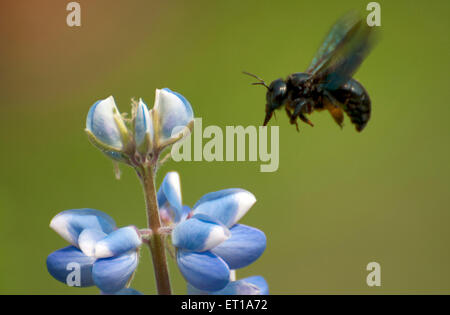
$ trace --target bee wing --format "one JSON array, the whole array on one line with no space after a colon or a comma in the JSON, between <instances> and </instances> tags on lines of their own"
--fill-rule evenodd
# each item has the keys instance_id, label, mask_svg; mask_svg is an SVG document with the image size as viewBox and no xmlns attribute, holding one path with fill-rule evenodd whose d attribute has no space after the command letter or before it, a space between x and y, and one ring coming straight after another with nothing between
<instances>
[{"instance_id":1,"label":"bee wing","mask_svg":"<svg viewBox=\"0 0 450 315\"><path fill-rule=\"evenodd\" d=\"M353 14L346 16L336 23L326 40L330 43L324 48L320 47L319 52L323 50L322 57L315 61L313 59L314 68L308 69L313 76L318 82L322 82L324 86L331 90L336 89L348 82L371 50L376 42L374 28L368 26L364 18L358 18Z\"/></svg>"},{"instance_id":2,"label":"bee wing","mask_svg":"<svg viewBox=\"0 0 450 315\"><path fill-rule=\"evenodd\" d=\"M342 17L334 24L322 43L306 72L313 74L317 72L322 69L325 63L331 58L333 51L337 49L342 44L344 39L350 30L357 24L360 19L356 12L352 11Z\"/></svg>"}]
</instances>

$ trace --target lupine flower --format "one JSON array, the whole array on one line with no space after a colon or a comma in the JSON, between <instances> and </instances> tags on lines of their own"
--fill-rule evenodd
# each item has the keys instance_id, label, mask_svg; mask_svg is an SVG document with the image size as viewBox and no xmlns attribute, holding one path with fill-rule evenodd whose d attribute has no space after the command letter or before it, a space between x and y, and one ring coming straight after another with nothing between
<instances>
[{"instance_id":1,"label":"lupine flower","mask_svg":"<svg viewBox=\"0 0 450 315\"><path fill-rule=\"evenodd\" d=\"M235 281L231 281L226 287L221 290L217 291L202 291L197 289L188 283L188 295L269 295L269 290L268 285L266 281L263 277L259 276L252 276Z\"/></svg>"},{"instance_id":2,"label":"lupine flower","mask_svg":"<svg viewBox=\"0 0 450 315\"><path fill-rule=\"evenodd\" d=\"M237 223L253 205L256 201L254 195L244 189L227 189L204 195L194 206L192 210L185 206L181 206L181 192L178 174L171 172L166 175L158 193L158 200L160 208L166 215L165 223L175 225L172 234L172 243L177 250L177 264L182 274L188 283L197 290L212 292L224 289L230 282L230 270L246 267L261 256L266 246L266 238L263 232L255 228Z\"/></svg>"},{"instance_id":3,"label":"lupine flower","mask_svg":"<svg viewBox=\"0 0 450 315\"><path fill-rule=\"evenodd\" d=\"M113 294L131 293L132 289L123 291L127 286L138 264L139 256L138 250L142 243L139 233L134 226L130 226L117 229L114 220L106 214L100 211L92 209L74 209L61 212L51 220L50 227L71 244L71 245L51 253L47 259L47 269L54 278L70 286L86 287L96 285L102 293ZM73 272L79 273L74 276Z\"/></svg>"},{"instance_id":4,"label":"lupine flower","mask_svg":"<svg viewBox=\"0 0 450 315\"><path fill-rule=\"evenodd\" d=\"M114 295L143 295L142 293L132 288L124 288L119 291L114 293Z\"/></svg>"},{"instance_id":5,"label":"lupine flower","mask_svg":"<svg viewBox=\"0 0 450 315\"><path fill-rule=\"evenodd\" d=\"M186 136L192 127L194 117L191 105L182 95L167 88L156 90L155 103L154 108L149 111L145 102L141 99L134 106L131 120L124 119L118 109L112 96L98 101L91 107L87 116L85 131L92 143L108 156L113 159L132 165L145 160L150 154L157 155L161 150ZM140 157L140 161L135 160L136 156Z\"/></svg>"}]
</instances>

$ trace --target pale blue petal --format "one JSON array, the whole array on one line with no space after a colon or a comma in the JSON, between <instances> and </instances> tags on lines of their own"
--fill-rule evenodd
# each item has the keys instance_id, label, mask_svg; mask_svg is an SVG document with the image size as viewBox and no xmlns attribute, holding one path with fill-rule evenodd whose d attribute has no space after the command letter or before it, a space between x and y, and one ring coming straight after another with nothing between
<instances>
[{"instance_id":1,"label":"pale blue petal","mask_svg":"<svg viewBox=\"0 0 450 315\"><path fill-rule=\"evenodd\" d=\"M246 278L236 281L230 282L226 287L221 290L217 291L203 291L198 289L187 283L187 294L190 295L259 295L263 294L268 295L268 287L263 277L257 276L253 277Z\"/></svg>"},{"instance_id":2,"label":"pale blue petal","mask_svg":"<svg viewBox=\"0 0 450 315\"><path fill-rule=\"evenodd\" d=\"M129 251L133 249L137 249L142 243L141 238L135 226L129 226L128 227L124 227L114 231L104 238L96 243L95 248L95 258L105 258L109 257L116 256Z\"/></svg>"},{"instance_id":3,"label":"pale blue petal","mask_svg":"<svg viewBox=\"0 0 450 315\"><path fill-rule=\"evenodd\" d=\"M188 283L187 284L187 294L190 295L208 295L209 293L210 292L200 290L194 287Z\"/></svg>"},{"instance_id":4,"label":"pale blue petal","mask_svg":"<svg viewBox=\"0 0 450 315\"><path fill-rule=\"evenodd\" d=\"M111 151L103 151L104 155L105 154L112 159L120 162L124 162L126 160L126 156L123 154L119 152Z\"/></svg>"},{"instance_id":5,"label":"pale blue petal","mask_svg":"<svg viewBox=\"0 0 450 315\"><path fill-rule=\"evenodd\" d=\"M186 216L182 204L181 187L179 174L176 172L168 172L164 178L158 191L157 195L158 203L159 207L162 212L167 212L171 218L172 221L176 223L182 221Z\"/></svg>"},{"instance_id":6,"label":"pale blue petal","mask_svg":"<svg viewBox=\"0 0 450 315\"><path fill-rule=\"evenodd\" d=\"M78 247L78 239L81 232L85 229L96 229L108 234L114 230L115 226L114 220L106 214L97 210L85 208L86 209L73 209L64 211L58 214L51 220L50 227L54 230L67 241L73 245Z\"/></svg>"},{"instance_id":7,"label":"pale blue petal","mask_svg":"<svg viewBox=\"0 0 450 315\"><path fill-rule=\"evenodd\" d=\"M112 96L105 99L97 101L89 110L86 122L86 129L93 133L96 138L100 141L119 150L122 149L123 145L120 132L115 121L114 116L114 112L118 112L114 99Z\"/></svg>"},{"instance_id":8,"label":"pale blue petal","mask_svg":"<svg viewBox=\"0 0 450 315\"><path fill-rule=\"evenodd\" d=\"M203 196L194 206L194 214L198 213L202 213L218 220L228 227L233 226L251 208L256 201L255 195L243 189L233 188L210 193Z\"/></svg>"},{"instance_id":9,"label":"pale blue petal","mask_svg":"<svg viewBox=\"0 0 450 315\"><path fill-rule=\"evenodd\" d=\"M189 206L185 205L183 205L182 210L181 220L179 221L182 221L188 217L191 211L191 208Z\"/></svg>"},{"instance_id":10,"label":"pale blue petal","mask_svg":"<svg viewBox=\"0 0 450 315\"><path fill-rule=\"evenodd\" d=\"M153 108L159 113L160 127L160 135L161 141L167 140L189 124L194 119L192 107L185 97L178 93L166 88L159 90L158 88L156 91L155 107Z\"/></svg>"},{"instance_id":11,"label":"pale blue petal","mask_svg":"<svg viewBox=\"0 0 450 315\"><path fill-rule=\"evenodd\" d=\"M266 248L266 237L264 233L258 229L244 225L238 224L230 228L231 236L229 239L212 249L212 252L221 257L229 265L230 269L237 269L242 268L252 263L260 257Z\"/></svg>"},{"instance_id":12,"label":"pale blue petal","mask_svg":"<svg viewBox=\"0 0 450 315\"><path fill-rule=\"evenodd\" d=\"M142 295L144 294L132 288L125 288L119 291L114 293L114 295Z\"/></svg>"},{"instance_id":13,"label":"pale blue petal","mask_svg":"<svg viewBox=\"0 0 450 315\"><path fill-rule=\"evenodd\" d=\"M222 259L208 251L199 253L182 250L177 250L177 262L180 270L186 281L199 290L216 291L225 287L229 281L230 271L227 265Z\"/></svg>"},{"instance_id":14,"label":"pale blue petal","mask_svg":"<svg viewBox=\"0 0 450 315\"><path fill-rule=\"evenodd\" d=\"M260 295L269 295L269 288L267 283L265 279L261 276L253 276L242 279L242 280L247 282L253 284L258 287L260 291Z\"/></svg>"},{"instance_id":15,"label":"pale blue petal","mask_svg":"<svg viewBox=\"0 0 450 315\"><path fill-rule=\"evenodd\" d=\"M78 245L79 247L85 255L93 257L95 256L95 247L97 242L103 239L107 236L107 234L99 230L95 229L84 229L80 234L78 240Z\"/></svg>"},{"instance_id":16,"label":"pale blue petal","mask_svg":"<svg viewBox=\"0 0 450 315\"><path fill-rule=\"evenodd\" d=\"M191 218L180 223L176 226L172 233L172 242L175 247L195 251L205 251L215 247L226 240L230 237L230 232L226 226L215 221L205 215L196 215Z\"/></svg>"},{"instance_id":17,"label":"pale blue petal","mask_svg":"<svg viewBox=\"0 0 450 315\"><path fill-rule=\"evenodd\" d=\"M225 288L219 291L210 292L209 294L214 295L259 295L260 293L260 289L255 285L251 283L247 282L243 280L237 280L239 281L234 281L229 283Z\"/></svg>"},{"instance_id":18,"label":"pale blue petal","mask_svg":"<svg viewBox=\"0 0 450 315\"><path fill-rule=\"evenodd\" d=\"M92 273L95 285L104 293L111 294L119 291L125 287L136 269L138 262L138 255L136 251L131 251L120 256L102 259L98 259L94 264L92 269Z\"/></svg>"},{"instance_id":19,"label":"pale blue petal","mask_svg":"<svg viewBox=\"0 0 450 315\"><path fill-rule=\"evenodd\" d=\"M149 134L151 140L153 140L153 126L151 118L148 109L147 105L140 98L137 110L135 121L135 141L138 147L143 143L147 134Z\"/></svg>"},{"instance_id":20,"label":"pale blue petal","mask_svg":"<svg viewBox=\"0 0 450 315\"><path fill-rule=\"evenodd\" d=\"M94 285L92 274L92 266L95 261L95 258L84 255L80 250L73 246L68 246L52 253L48 256L46 261L48 272L57 280L68 285L73 286L85 287Z\"/></svg>"}]
</instances>

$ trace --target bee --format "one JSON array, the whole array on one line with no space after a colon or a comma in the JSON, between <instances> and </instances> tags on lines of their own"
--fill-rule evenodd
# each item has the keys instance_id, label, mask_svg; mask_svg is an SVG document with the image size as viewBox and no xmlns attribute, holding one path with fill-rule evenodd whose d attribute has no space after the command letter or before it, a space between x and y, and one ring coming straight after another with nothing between
<instances>
[{"instance_id":1,"label":"bee","mask_svg":"<svg viewBox=\"0 0 450 315\"><path fill-rule=\"evenodd\" d=\"M337 21L331 29L316 54L306 72L290 74L285 80L280 78L267 85L264 80L253 74L247 72L243 73L259 80L252 85L261 85L267 88L266 99L266 113L263 125L266 126L270 120L275 110L284 107L291 124L295 124L299 132L297 117L306 124L314 126L307 116L315 111L328 110L335 122L342 128L344 117L343 111L348 116L358 132L362 131L369 121L371 113L371 102L368 94L364 87L352 77L358 68L374 46L376 39L374 28L367 25L366 20L354 12L350 12Z\"/></svg>"}]
</instances>

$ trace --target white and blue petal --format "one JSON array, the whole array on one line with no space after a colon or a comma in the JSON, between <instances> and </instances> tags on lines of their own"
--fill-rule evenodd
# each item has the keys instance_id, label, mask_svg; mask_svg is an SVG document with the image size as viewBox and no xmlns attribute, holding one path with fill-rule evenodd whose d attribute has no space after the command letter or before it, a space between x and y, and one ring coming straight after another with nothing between
<instances>
[{"instance_id":1,"label":"white and blue petal","mask_svg":"<svg viewBox=\"0 0 450 315\"><path fill-rule=\"evenodd\" d=\"M200 290L192 286L191 284L187 283L187 295L208 295L209 293L210 292Z\"/></svg>"},{"instance_id":2,"label":"white and blue petal","mask_svg":"<svg viewBox=\"0 0 450 315\"><path fill-rule=\"evenodd\" d=\"M107 236L99 241L95 245L95 258L105 258L119 255L134 249L137 249L142 243L141 238L135 226L128 226L116 230L112 232Z\"/></svg>"},{"instance_id":3,"label":"white and blue petal","mask_svg":"<svg viewBox=\"0 0 450 315\"><path fill-rule=\"evenodd\" d=\"M269 288L267 283L265 279L261 276L252 276L242 279L242 280L252 284L258 287L260 291L259 295L269 295Z\"/></svg>"},{"instance_id":4,"label":"white and blue petal","mask_svg":"<svg viewBox=\"0 0 450 315\"><path fill-rule=\"evenodd\" d=\"M205 291L199 290L188 283L187 286L187 294L190 295L260 295L260 289L255 285L251 283L241 280L231 282L221 290L217 291Z\"/></svg>"},{"instance_id":5,"label":"white and blue petal","mask_svg":"<svg viewBox=\"0 0 450 315\"><path fill-rule=\"evenodd\" d=\"M223 289L228 284L229 280L230 271L226 263L219 257L208 251L206 252L194 252L183 250L177 250L177 263L180 270L186 281L199 290L210 291L215 291Z\"/></svg>"},{"instance_id":6,"label":"white and blue petal","mask_svg":"<svg viewBox=\"0 0 450 315\"><path fill-rule=\"evenodd\" d=\"M50 227L54 230L67 241L73 245L78 246L78 239L81 232L85 229L96 229L108 234L114 230L115 226L114 220L106 214L98 210L85 208L86 209L73 209L64 211L58 214L51 220Z\"/></svg>"},{"instance_id":7,"label":"white and blue petal","mask_svg":"<svg viewBox=\"0 0 450 315\"><path fill-rule=\"evenodd\" d=\"M162 212L167 212L171 218L172 221L176 222L180 221L186 217L182 204L181 187L179 174L176 172L168 172L164 178L158 191L157 195L158 203L159 207Z\"/></svg>"},{"instance_id":8,"label":"white and blue petal","mask_svg":"<svg viewBox=\"0 0 450 315\"><path fill-rule=\"evenodd\" d=\"M138 147L142 147L147 137L152 141L153 139L153 126L150 114L147 106L141 98L138 104L135 121L135 142Z\"/></svg>"},{"instance_id":9,"label":"white and blue petal","mask_svg":"<svg viewBox=\"0 0 450 315\"><path fill-rule=\"evenodd\" d=\"M264 278L260 276L252 276L237 281L233 281L229 283L226 287L221 290L217 291L203 291L198 289L187 283L187 294L190 295L269 295L269 290L268 285Z\"/></svg>"},{"instance_id":10,"label":"white and blue petal","mask_svg":"<svg viewBox=\"0 0 450 315\"><path fill-rule=\"evenodd\" d=\"M140 292L135 289L131 288L125 288L119 291L114 293L114 295L142 295L144 294Z\"/></svg>"},{"instance_id":11,"label":"white and blue petal","mask_svg":"<svg viewBox=\"0 0 450 315\"><path fill-rule=\"evenodd\" d=\"M238 280L236 281L230 282L225 288L219 291L211 292L208 294L215 295L260 295L260 289L255 285L249 282L247 282L243 280Z\"/></svg>"},{"instance_id":12,"label":"white and blue petal","mask_svg":"<svg viewBox=\"0 0 450 315\"><path fill-rule=\"evenodd\" d=\"M237 269L242 268L252 263L260 257L266 248L266 237L264 233L258 229L241 224L237 224L230 229L231 235L229 239L212 249L212 252L219 256L229 265L230 269Z\"/></svg>"},{"instance_id":13,"label":"white and blue petal","mask_svg":"<svg viewBox=\"0 0 450 315\"><path fill-rule=\"evenodd\" d=\"M88 256L94 257L95 255L95 247L98 241L102 240L103 239L107 236L107 234L97 229L84 229L80 234L78 240L78 246L83 253Z\"/></svg>"},{"instance_id":14,"label":"white and blue petal","mask_svg":"<svg viewBox=\"0 0 450 315\"><path fill-rule=\"evenodd\" d=\"M193 216L193 217L178 224L172 232L172 242L175 247L195 251L205 251L215 247L229 238L231 234L227 227L220 223L213 220L205 215L199 214Z\"/></svg>"},{"instance_id":15,"label":"white and blue petal","mask_svg":"<svg viewBox=\"0 0 450 315\"><path fill-rule=\"evenodd\" d=\"M178 132L182 131L194 118L192 108L190 104L184 96L167 88L156 90L155 104L154 108L157 112L159 119L159 124L160 130L158 130L159 136L161 141L164 141L176 136Z\"/></svg>"},{"instance_id":16,"label":"white and blue petal","mask_svg":"<svg viewBox=\"0 0 450 315\"><path fill-rule=\"evenodd\" d=\"M86 129L92 133L96 138L99 141L120 151L123 147L122 139L120 130L113 115L119 112L117 108L113 97L111 96L105 99L97 101L89 110L86 122Z\"/></svg>"},{"instance_id":17,"label":"white and blue petal","mask_svg":"<svg viewBox=\"0 0 450 315\"><path fill-rule=\"evenodd\" d=\"M102 259L98 259L94 264L92 270L92 274L95 285L103 292L107 294L111 294L119 291L126 287L127 283L131 278L138 264L138 255L137 251L130 251L120 256Z\"/></svg>"},{"instance_id":18,"label":"white and blue petal","mask_svg":"<svg viewBox=\"0 0 450 315\"><path fill-rule=\"evenodd\" d=\"M194 214L199 213L205 214L213 218L218 220L228 227L232 226L242 218L245 214L253 205L256 201L255 195L243 189L233 188L210 193L203 196L194 206Z\"/></svg>"},{"instance_id":19,"label":"white and blue petal","mask_svg":"<svg viewBox=\"0 0 450 315\"><path fill-rule=\"evenodd\" d=\"M70 286L74 286L85 287L94 285L92 274L92 268L95 258L87 256L74 246L68 246L52 253L48 256L46 261L48 272L57 280Z\"/></svg>"}]
</instances>

